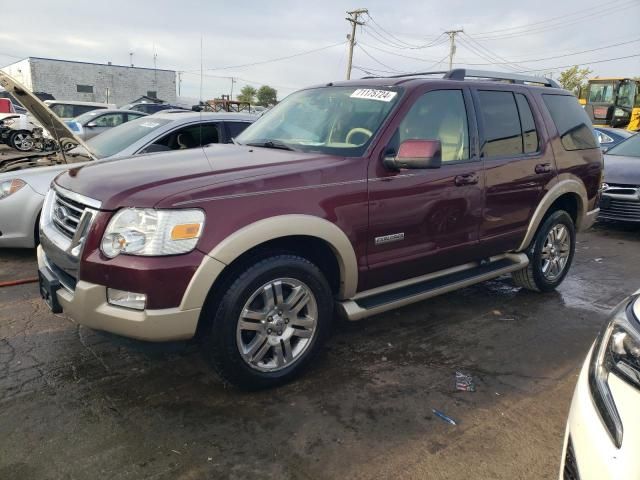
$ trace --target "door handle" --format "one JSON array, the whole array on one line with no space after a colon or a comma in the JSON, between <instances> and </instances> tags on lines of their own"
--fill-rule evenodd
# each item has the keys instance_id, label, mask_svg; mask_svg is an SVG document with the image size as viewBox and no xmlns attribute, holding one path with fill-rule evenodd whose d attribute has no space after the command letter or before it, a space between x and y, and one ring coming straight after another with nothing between
<instances>
[{"instance_id":1,"label":"door handle","mask_svg":"<svg viewBox=\"0 0 640 480\"><path fill-rule=\"evenodd\" d=\"M479 180L479 176L474 172L471 173L459 175L454 178L454 182L456 186L461 186L478 184Z\"/></svg>"},{"instance_id":2,"label":"door handle","mask_svg":"<svg viewBox=\"0 0 640 480\"><path fill-rule=\"evenodd\" d=\"M541 164L537 164L535 167L535 173L538 174L548 173L552 171L551 164L549 163L543 163Z\"/></svg>"}]
</instances>

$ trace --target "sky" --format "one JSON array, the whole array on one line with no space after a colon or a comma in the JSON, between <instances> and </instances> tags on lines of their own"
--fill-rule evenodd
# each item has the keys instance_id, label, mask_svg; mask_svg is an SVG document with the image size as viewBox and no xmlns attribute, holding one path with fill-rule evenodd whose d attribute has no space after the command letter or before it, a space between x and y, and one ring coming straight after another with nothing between
<instances>
[{"instance_id":1,"label":"sky","mask_svg":"<svg viewBox=\"0 0 640 480\"><path fill-rule=\"evenodd\" d=\"M233 2L183 0L179 1L153 0L95 2L62 0L29 0L27 8L14 0L0 0L2 23L0 30L0 66L31 56L127 65L132 51L134 66L154 67L154 52L158 68L181 71L180 95L207 99L230 93L233 82L234 97L244 85L270 85L277 89L279 99L304 86L345 79L350 23L345 20L347 11L366 7L370 14L362 17L366 25L357 28L352 78L364 77L369 72L383 75L448 68L449 42L443 31L465 29L456 38L455 66L503 71L525 71L556 76L567 66L640 54L640 0L538 0L534 3L509 0L458 1L406 0L393 2L373 0L324 0L315 2L283 0L248 0ZM640 76L640 55L630 58L591 64L594 76ZM279 61L263 62L293 55L297 56ZM568 54L593 50L579 55Z\"/></svg>"}]
</instances>

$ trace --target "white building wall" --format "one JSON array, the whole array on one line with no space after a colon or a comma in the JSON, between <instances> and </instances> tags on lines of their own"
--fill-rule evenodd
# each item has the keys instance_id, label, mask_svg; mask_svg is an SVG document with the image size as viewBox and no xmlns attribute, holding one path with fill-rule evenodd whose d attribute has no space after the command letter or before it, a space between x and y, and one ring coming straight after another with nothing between
<instances>
[{"instance_id":1,"label":"white building wall","mask_svg":"<svg viewBox=\"0 0 640 480\"><path fill-rule=\"evenodd\" d=\"M106 102L108 93L108 102L120 106L145 95L150 91L156 91L158 98L172 103L176 101L176 78L175 71L159 70L121 66L85 63L35 58L31 58L2 68L8 73L33 91L50 93L58 100L68 100ZM93 93L78 92L78 85L93 86Z\"/></svg>"}]
</instances>

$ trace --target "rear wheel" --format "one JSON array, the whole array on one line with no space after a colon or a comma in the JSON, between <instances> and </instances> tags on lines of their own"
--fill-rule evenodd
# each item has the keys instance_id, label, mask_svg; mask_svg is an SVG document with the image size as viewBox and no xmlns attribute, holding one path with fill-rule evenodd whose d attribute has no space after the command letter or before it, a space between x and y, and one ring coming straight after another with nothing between
<instances>
[{"instance_id":1,"label":"rear wheel","mask_svg":"<svg viewBox=\"0 0 640 480\"><path fill-rule=\"evenodd\" d=\"M277 255L263 260L249 267L229 282L221 299L214 305L213 299L207 303L202 314L213 317L210 328L205 333L202 344L205 356L225 380L244 389L257 389L271 387L287 382L299 374L308 364L321 347L329 332L333 310L333 300L331 290L321 271L313 264L304 258L292 255Z\"/></svg>"},{"instance_id":2,"label":"rear wheel","mask_svg":"<svg viewBox=\"0 0 640 480\"><path fill-rule=\"evenodd\" d=\"M33 149L34 145L34 141L32 136L30 132L24 131L17 131L12 133L11 133L8 139L8 142L11 147L17 150L25 152Z\"/></svg>"},{"instance_id":3,"label":"rear wheel","mask_svg":"<svg viewBox=\"0 0 640 480\"><path fill-rule=\"evenodd\" d=\"M527 267L511 274L516 284L530 290L545 292L554 290L565 278L571 265L575 251L575 227L571 216L565 211L559 210L549 215L540 227L527 253L530 262Z\"/></svg>"}]
</instances>

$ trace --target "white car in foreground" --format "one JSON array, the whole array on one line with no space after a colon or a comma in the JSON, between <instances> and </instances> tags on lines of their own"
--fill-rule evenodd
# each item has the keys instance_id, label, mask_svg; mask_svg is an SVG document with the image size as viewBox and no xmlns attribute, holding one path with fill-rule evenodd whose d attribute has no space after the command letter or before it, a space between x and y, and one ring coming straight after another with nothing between
<instances>
[{"instance_id":1,"label":"white car in foreground","mask_svg":"<svg viewBox=\"0 0 640 480\"><path fill-rule=\"evenodd\" d=\"M592 348L581 371L572 402L566 430L560 474L560 480L597 480L640 479L640 290L616 307Z\"/></svg>"}]
</instances>

